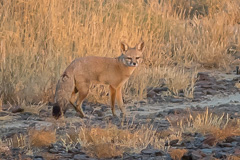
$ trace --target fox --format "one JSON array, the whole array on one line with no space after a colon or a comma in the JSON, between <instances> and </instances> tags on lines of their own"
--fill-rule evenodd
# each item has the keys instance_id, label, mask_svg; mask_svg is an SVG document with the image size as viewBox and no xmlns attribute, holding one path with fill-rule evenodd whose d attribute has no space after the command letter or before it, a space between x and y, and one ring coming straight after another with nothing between
<instances>
[{"instance_id":1,"label":"fox","mask_svg":"<svg viewBox=\"0 0 240 160\"><path fill-rule=\"evenodd\" d=\"M122 92L123 86L135 70L143 60L144 42L140 41L135 47L131 48L127 43L123 42L120 43L121 52L120 56L115 58L105 57L90 56L78 58L72 61L71 63L65 70L58 81L56 88L54 100L55 101L54 105L52 109L52 114L55 119L57 119L65 114L68 108L72 105L79 114L81 118L86 117L82 109L82 104L84 100L88 95L91 84L104 84L109 86L109 91L110 103L112 115L117 117L115 110L115 99L123 116L126 116L126 110L123 103Z\"/></svg>"}]
</instances>

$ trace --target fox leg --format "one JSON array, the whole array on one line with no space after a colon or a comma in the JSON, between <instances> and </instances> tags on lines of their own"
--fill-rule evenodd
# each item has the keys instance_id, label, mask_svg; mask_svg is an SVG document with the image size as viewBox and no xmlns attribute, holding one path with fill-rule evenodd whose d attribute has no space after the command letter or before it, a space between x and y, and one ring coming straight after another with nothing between
<instances>
[{"instance_id":1,"label":"fox leg","mask_svg":"<svg viewBox=\"0 0 240 160\"><path fill-rule=\"evenodd\" d=\"M75 104L77 97L76 99L76 94L78 91L76 87L74 87L74 89L69 100L70 104L72 104L74 108L76 108Z\"/></svg>"},{"instance_id":2,"label":"fox leg","mask_svg":"<svg viewBox=\"0 0 240 160\"><path fill-rule=\"evenodd\" d=\"M116 91L116 97L117 103L120 109L123 114L124 117L126 114L126 110L123 104L122 93L122 86L121 86L117 88Z\"/></svg>"},{"instance_id":3,"label":"fox leg","mask_svg":"<svg viewBox=\"0 0 240 160\"><path fill-rule=\"evenodd\" d=\"M113 116L116 116L115 109L115 103L116 93L116 89L114 88L110 85L109 90L110 88L110 103Z\"/></svg>"},{"instance_id":4,"label":"fox leg","mask_svg":"<svg viewBox=\"0 0 240 160\"><path fill-rule=\"evenodd\" d=\"M79 83L81 84L76 84L76 88L77 88L79 94L79 98L77 102L77 106L75 108L77 112L79 112L81 118L85 117L85 116L82 109L82 104L83 100L87 97L89 90L89 84L87 83Z\"/></svg>"}]
</instances>

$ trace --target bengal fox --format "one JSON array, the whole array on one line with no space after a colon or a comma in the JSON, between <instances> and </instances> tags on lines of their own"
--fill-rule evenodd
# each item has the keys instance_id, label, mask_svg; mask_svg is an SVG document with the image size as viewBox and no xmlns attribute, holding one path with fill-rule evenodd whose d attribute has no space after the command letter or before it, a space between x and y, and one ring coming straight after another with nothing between
<instances>
[{"instance_id":1,"label":"bengal fox","mask_svg":"<svg viewBox=\"0 0 240 160\"><path fill-rule=\"evenodd\" d=\"M68 104L71 104L80 115L81 118L85 117L82 108L82 104L83 100L88 96L89 88L92 83L96 83L105 84L109 85L110 91L110 103L113 116L116 116L115 109L115 100L116 98L119 107L124 116L126 115L126 111L123 105L122 94L122 88L125 83L129 78L135 69L142 61L142 55L144 48L144 42L142 41L133 48L131 48L125 43L121 42L121 56L114 58L100 57L92 56L75 59L66 69L59 80L56 88L55 97L55 104L52 110L52 115L57 119L65 113L68 107ZM79 93L77 101L75 97L77 93ZM76 100L77 102L75 106Z\"/></svg>"}]
</instances>

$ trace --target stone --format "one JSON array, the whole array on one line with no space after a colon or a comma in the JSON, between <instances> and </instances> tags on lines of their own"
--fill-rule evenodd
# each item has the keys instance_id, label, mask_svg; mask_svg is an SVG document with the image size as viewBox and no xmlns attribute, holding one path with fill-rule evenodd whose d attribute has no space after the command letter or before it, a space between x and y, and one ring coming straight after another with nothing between
<instances>
[{"instance_id":1,"label":"stone","mask_svg":"<svg viewBox=\"0 0 240 160\"><path fill-rule=\"evenodd\" d=\"M230 143L224 143L220 142L216 144L218 145L217 146L224 148L225 147L234 147L234 145Z\"/></svg>"},{"instance_id":2,"label":"stone","mask_svg":"<svg viewBox=\"0 0 240 160\"><path fill-rule=\"evenodd\" d=\"M146 104L147 102L143 100L139 101L140 104Z\"/></svg>"},{"instance_id":3,"label":"stone","mask_svg":"<svg viewBox=\"0 0 240 160\"><path fill-rule=\"evenodd\" d=\"M168 87L162 87L158 88L154 88L153 90L154 92L159 93L164 91L168 91Z\"/></svg>"},{"instance_id":4,"label":"stone","mask_svg":"<svg viewBox=\"0 0 240 160\"><path fill-rule=\"evenodd\" d=\"M147 95L148 98L152 98L157 94L153 91L149 91L147 94Z\"/></svg>"},{"instance_id":5,"label":"stone","mask_svg":"<svg viewBox=\"0 0 240 160\"><path fill-rule=\"evenodd\" d=\"M103 117L104 115L104 113L100 110L96 110L95 109L94 114L97 114L98 117Z\"/></svg>"},{"instance_id":6,"label":"stone","mask_svg":"<svg viewBox=\"0 0 240 160\"><path fill-rule=\"evenodd\" d=\"M34 156L33 160L43 160L45 159L41 156Z\"/></svg>"},{"instance_id":7,"label":"stone","mask_svg":"<svg viewBox=\"0 0 240 160\"><path fill-rule=\"evenodd\" d=\"M12 109L12 113L16 113L23 112L25 110L19 106L17 106Z\"/></svg>"},{"instance_id":8,"label":"stone","mask_svg":"<svg viewBox=\"0 0 240 160\"><path fill-rule=\"evenodd\" d=\"M164 152L160 150L156 149L151 149L145 148L147 149L143 149L141 152L142 154L151 155L160 156L164 155Z\"/></svg>"},{"instance_id":9,"label":"stone","mask_svg":"<svg viewBox=\"0 0 240 160\"><path fill-rule=\"evenodd\" d=\"M209 146L213 146L216 142L216 138L215 137L210 135L210 136L207 137L203 142L204 144L208 144Z\"/></svg>"},{"instance_id":10,"label":"stone","mask_svg":"<svg viewBox=\"0 0 240 160\"><path fill-rule=\"evenodd\" d=\"M6 112L0 112L0 117L3 117L8 115L8 113Z\"/></svg>"},{"instance_id":11,"label":"stone","mask_svg":"<svg viewBox=\"0 0 240 160\"><path fill-rule=\"evenodd\" d=\"M197 75L198 80L201 81L209 80L209 76L207 72L199 72Z\"/></svg>"},{"instance_id":12,"label":"stone","mask_svg":"<svg viewBox=\"0 0 240 160\"><path fill-rule=\"evenodd\" d=\"M208 90L204 90L203 93L205 93L207 95L213 95L217 94L217 91L216 91L212 89L206 89Z\"/></svg>"},{"instance_id":13,"label":"stone","mask_svg":"<svg viewBox=\"0 0 240 160\"><path fill-rule=\"evenodd\" d=\"M77 155L74 155L73 159L76 160L89 160L89 156L80 154L75 154Z\"/></svg>"},{"instance_id":14,"label":"stone","mask_svg":"<svg viewBox=\"0 0 240 160\"><path fill-rule=\"evenodd\" d=\"M193 160L198 160L203 158L205 156L198 150L196 151L192 151L191 155L192 159Z\"/></svg>"},{"instance_id":15,"label":"stone","mask_svg":"<svg viewBox=\"0 0 240 160\"><path fill-rule=\"evenodd\" d=\"M183 102L183 99L172 98L171 97L170 102L175 103L179 103Z\"/></svg>"},{"instance_id":16,"label":"stone","mask_svg":"<svg viewBox=\"0 0 240 160\"><path fill-rule=\"evenodd\" d=\"M218 153L218 151L216 152L215 153L214 157L220 159L226 159L227 158L227 154L224 152L219 151Z\"/></svg>"},{"instance_id":17,"label":"stone","mask_svg":"<svg viewBox=\"0 0 240 160\"><path fill-rule=\"evenodd\" d=\"M170 146L176 145L179 141L179 139L174 139L176 140L171 140L170 142Z\"/></svg>"},{"instance_id":18,"label":"stone","mask_svg":"<svg viewBox=\"0 0 240 160\"><path fill-rule=\"evenodd\" d=\"M142 108L138 108L137 111L144 111L146 110Z\"/></svg>"},{"instance_id":19,"label":"stone","mask_svg":"<svg viewBox=\"0 0 240 160\"><path fill-rule=\"evenodd\" d=\"M211 155L213 153L213 149L201 149L201 153L202 152L207 155Z\"/></svg>"}]
</instances>

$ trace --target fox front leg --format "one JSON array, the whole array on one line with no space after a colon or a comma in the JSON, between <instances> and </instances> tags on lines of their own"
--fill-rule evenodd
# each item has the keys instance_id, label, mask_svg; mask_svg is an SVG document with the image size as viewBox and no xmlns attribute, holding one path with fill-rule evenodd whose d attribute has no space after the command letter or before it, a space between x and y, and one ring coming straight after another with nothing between
<instances>
[{"instance_id":1,"label":"fox front leg","mask_svg":"<svg viewBox=\"0 0 240 160\"><path fill-rule=\"evenodd\" d=\"M116 89L114 88L110 85L109 87L110 91L110 103L113 116L116 116L115 109L115 103L116 93Z\"/></svg>"},{"instance_id":2,"label":"fox front leg","mask_svg":"<svg viewBox=\"0 0 240 160\"><path fill-rule=\"evenodd\" d=\"M116 99L119 107L123 115L124 118L126 115L126 110L123 103L122 94L122 87L118 87L116 90Z\"/></svg>"}]
</instances>

